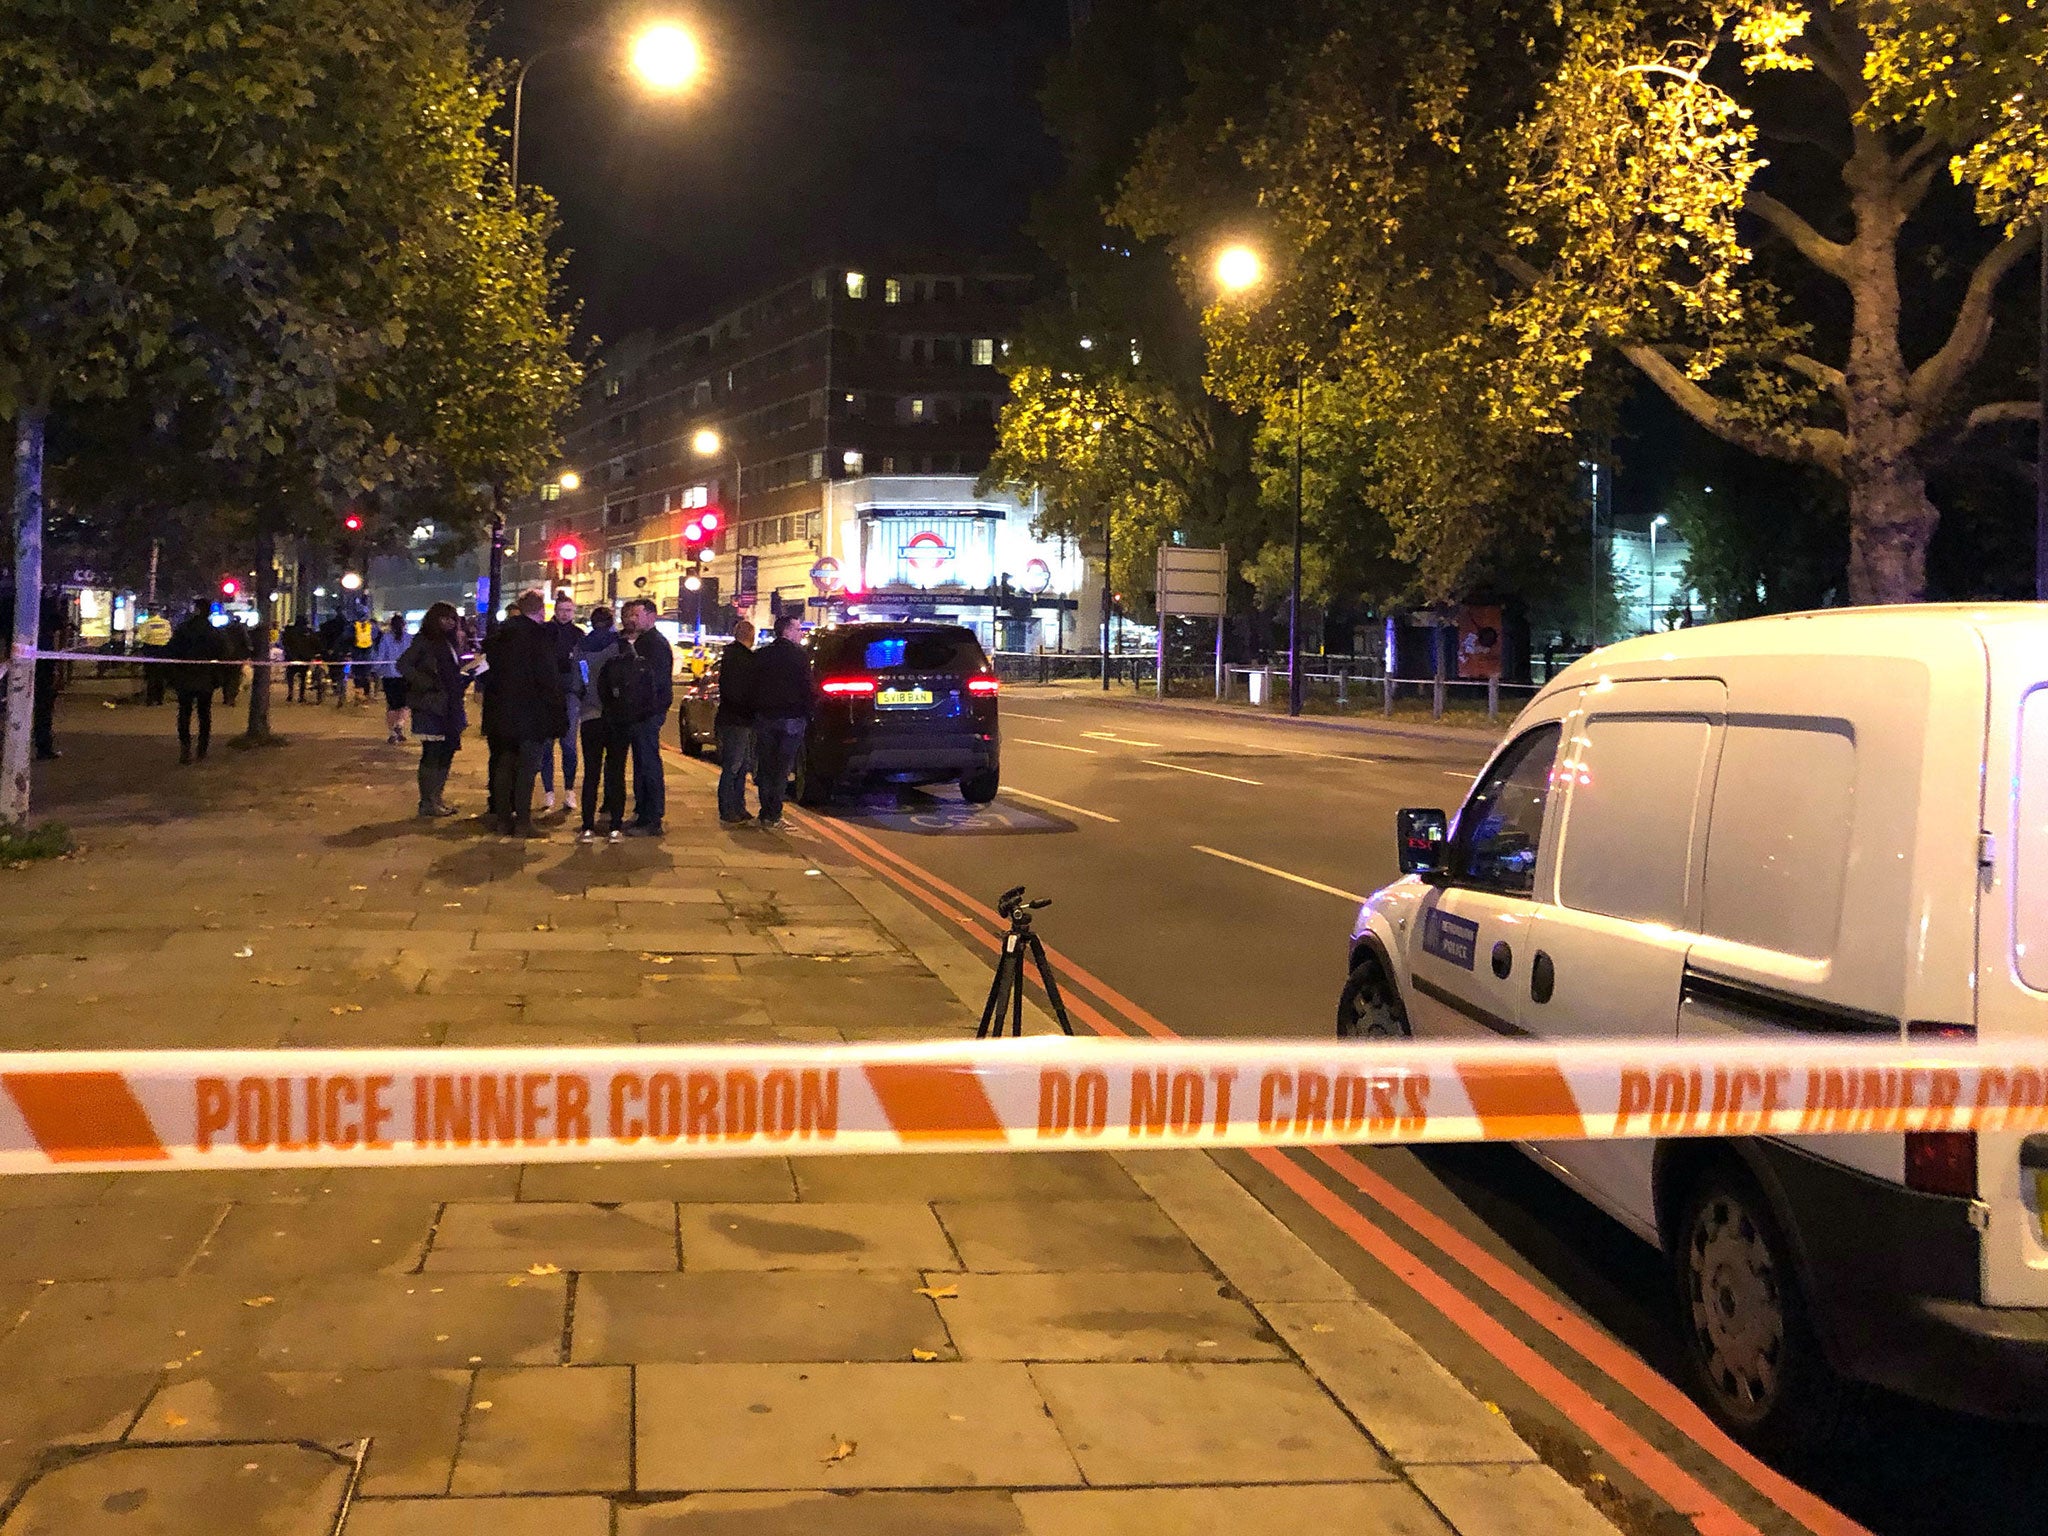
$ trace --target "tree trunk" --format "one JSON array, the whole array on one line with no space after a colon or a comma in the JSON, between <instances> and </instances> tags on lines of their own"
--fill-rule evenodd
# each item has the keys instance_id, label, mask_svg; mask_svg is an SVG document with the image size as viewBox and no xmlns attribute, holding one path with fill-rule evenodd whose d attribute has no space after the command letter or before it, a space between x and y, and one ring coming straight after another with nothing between
<instances>
[{"instance_id":1,"label":"tree trunk","mask_svg":"<svg viewBox=\"0 0 2048 1536\"><path fill-rule=\"evenodd\" d=\"M1918 603L1925 595L1926 552L1940 515L1927 495L1925 475L1917 455L1925 431L1910 399L1910 376L1900 343L1901 305L1898 272L1898 237L1906 218L1897 195L1897 167L1875 133L1858 128L1856 152L1843 169L1855 212L1856 232L1848 251L1852 322L1846 368L1845 450L1841 470L1849 501L1850 545L1847 593L1852 604Z\"/></svg>"},{"instance_id":2,"label":"tree trunk","mask_svg":"<svg viewBox=\"0 0 2048 1536\"><path fill-rule=\"evenodd\" d=\"M15 602L10 664L6 681L5 731L0 731L0 827L25 828L30 808L34 681L36 669L32 655L40 635L42 578L43 474L47 406L22 406L16 418L12 496Z\"/></svg>"},{"instance_id":3,"label":"tree trunk","mask_svg":"<svg viewBox=\"0 0 2048 1536\"><path fill-rule=\"evenodd\" d=\"M256 580L257 611L251 637L252 656L257 664L252 669L245 740L252 746L271 742L271 694L274 669L269 665L275 609L276 566L274 534L266 528L257 535Z\"/></svg>"}]
</instances>

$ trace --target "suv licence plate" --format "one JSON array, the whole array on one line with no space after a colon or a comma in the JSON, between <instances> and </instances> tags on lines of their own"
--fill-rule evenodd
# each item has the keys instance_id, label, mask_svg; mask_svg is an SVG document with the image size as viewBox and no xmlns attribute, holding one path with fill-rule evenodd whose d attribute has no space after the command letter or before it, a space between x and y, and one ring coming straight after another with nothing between
<instances>
[{"instance_id":1,"label":"suv licence plate","mask_svg":"<svg viewBox=\"0 0 2048 1536\"><path fill-rule=\"evenodd\" d=\"M877 695L877 706L888 708L926 707L934 703L934 695L929 688L920 687L882 688Z\"/></svg>"}]
</instances>

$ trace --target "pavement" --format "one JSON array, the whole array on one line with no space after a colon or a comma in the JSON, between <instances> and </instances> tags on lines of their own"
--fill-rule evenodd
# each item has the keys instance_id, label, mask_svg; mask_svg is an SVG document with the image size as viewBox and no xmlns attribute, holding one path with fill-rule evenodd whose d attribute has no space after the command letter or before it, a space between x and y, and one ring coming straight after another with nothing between
<instances>
[{"instance_id":1,"label":"pavement","mask_svg":"<svg viewBox=\"0 0 2048 1536\"><path fill-rule=\"evenodd\" d=\"M779 1536L800 1531L1121 1536L1290 1533L1311 1522L1386 1536L1592 1536L1615 1529L1481 1395L1395 1323L1216 1158L1190 1153L723 1159L630 1164L25 1176L0 1180L8 1243L0 1267L0 1536L247 1532L278 1536ZM938 923L822 841L717 826L702 766L672 763L668 838L613 846L496 840L468 820L414 820L411 749L384 745L380 711L279 706L291 745L177 767L168 716L85 686L67 694L58 725L65 758L38 768L40 807L79 832L77 857L0 872L0 1049L750 1043L770 1049L845 1039L970 1038L989 972ZM450 798L480 809L482 753L474 741L458 758Z\"/></svg>"}]
</instances>

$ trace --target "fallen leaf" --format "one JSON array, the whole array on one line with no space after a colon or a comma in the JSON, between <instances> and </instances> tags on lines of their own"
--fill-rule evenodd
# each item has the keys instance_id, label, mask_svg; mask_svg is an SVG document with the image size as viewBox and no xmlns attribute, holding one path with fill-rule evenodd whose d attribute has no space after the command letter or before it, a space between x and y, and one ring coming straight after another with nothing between
<instances>
[{"instance_id":1,"label":"fallen leaf","mask_svg":"<svg viewBox=\"0 0 2048 1536\"><path fill-rule=\"evenodd\" d=\"M1335 1331L1334 1326L1326 1323L1316 1323L1311 1325L1311 1332L1319 1334L1327 1334Z\"/></svg>"},{"instance_id":2,"label":"fallen leaf","mask_svg":"<svg viewBox=\"0 0 2048 1536\"><path fill-rule=\"evenodd\" d=\"M175 1429L180 1428L189 1423L189 1419L185 1416L172 1411L165 1411L164 1422L167 1427Z\"/></svg>"},{"instance_id":3,"label":"fallen leaf","mask_svg":"<svg viewBox=\"0 0 2048 1536\"><path fill-rule=\"evenodd\" d=\"M660 955L652 953L644 952L638 957L644 962L660 965L671 965L674 959L673 955Z\"/></svg>"},{"instance_id":4,"label":"fallen leaf","mask_svg":"<svg viewBox=\"0 0 2048 1536\"><path fill-rule=\"evenodd\" d=\"M917 1288L917 1293L932 1299L950 1299L957 1298L959 1293L956 1285L946 1285L937 1287L927 1286Z\"/></svg>"},{"instance_id":5,"label":"fallen leaf","mask_svg":"<svg viewBox=\"0 0 2048 1536\"><path fill-rule=\"evenodd\" d=\"M473 1406L478 1410L490 1410L494 1405L492 1400L479 1400Z\"/></svg>"},{"instance_id":6,"label":"fallen leaf","mask_svg":"<svg viewBox=\"0 0 2048 1536\"><path fill-rule=\"evenodd\" d=\"M936 1361L939 1357L938 1352L914 1347L911 1353L913 1359L922 1362Z\"/></svg>"},{"instance_id":7,"label":"fallen leaf","mask_svg":"<svg viewBox=\"0 0 2048 1536\"><path fill-rule=\"evenodd\" d=\"M363 884L352 884L347 888L352 891L363 891L367 890L367 886Z\"/></svg>"},{"instance_id":8,"label":"fallen leaf","mask_svg":"<svg viewBox=\"0 0 2048 1536\"><path fill-rule=\"evenodd\" d=\"M330 1013L336 1015L359 1012L363 1011L361 1005L355 1004L345 1004L330 1007Z\"/></svg>"},{"instance_id":9,"label":"fallen leaf","mask_svg":"<svg viewBox=\"0 0 2048 1536\"><path fill-rule=\"evenodd\" d=\"M857 1443L848 1441L839 1441L832 1452L823 1459L823 1464L829 1465L846 1459L852 1456L857 1451Z\"/></svg>"},{"instance_id":10,"label":"fallen leaf","mask_svg":"<svg viewBox=\"0 0 2048 1536\"><path fill-rule=\"evenodd\" d=\"M527 1273L536 1276L549 1276L561 1273L559 1266L552 1263L536 1263L528 1267Z\"/></svg>"},{"instance_id":11,"label":"fallen leaf","mask_svg":"<svg viewBox=\"0 0 2048 1536\"><path fill-rule=\"evenodd\" d=\"M274 1303L276 1297L266 1294L244 1299L243 1305L253 1308L259 1308Z\"/></svg>"},{"instance_id":12,"label":"fallen leaf","mask_svg":"<svg viewBox=\"0 0 2048 1536\"><path fill-rule=\"evenodd\" d=\"M534 931L549 931L550 925L545 922L539 922L534 924Z\"/></svg>"},{"instance_id":13,"label":"fallen leaf","mask_svg":"<svg viewBox=\"0 0 2048 1536\"><path fill-rule=\"evenodd\" d=\"M1206 1349L1218 1347L1217 1341L1209 1339L1197 1340L1197 1347Z\"/></svg>"},{"instance_id":14,"label":"fallen leaf","mask_svg":"<svg viewBox=\"0 0 2048 1536\"><path fill-rule=\"evenodd\" d=\"M234 951L236 958L249 958L253 956L254 952L251 946L245 945Z\"/></svg>"}]
</instances>

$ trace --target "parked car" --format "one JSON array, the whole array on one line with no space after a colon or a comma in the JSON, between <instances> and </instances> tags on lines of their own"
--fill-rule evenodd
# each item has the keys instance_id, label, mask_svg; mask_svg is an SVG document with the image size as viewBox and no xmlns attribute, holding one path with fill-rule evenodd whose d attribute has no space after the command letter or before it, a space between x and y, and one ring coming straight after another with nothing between
<instances>
[{"instance_id":1,"label":"parked car","mask_svg":"<svg viewBox=\"0 0 2048 1536\"><path fill-rule=\"evenodd\" d=\"M1352 929L1339 1032L1554 1042L1629 1037L1715 1042L1750 1037L2048 1040L2048 609L2014 604L1825 612L1663 633L1611 647L1575 663L1533 699L1450 823L1439 810L1401 811L1397 841L1404 878L1366 900ZM1668 1256L1699 1397L1730 1430L1756 1443L1808 1443L1841 1419L1851 1383L1873 1383L1968 1412L2048 1419L2048 1135L1927 1132L1772 1138L1531 1144L1535 1159Z\"/></svg>"},{"instance_id":2,"label":"parked car","mask_svg":"<svg viewBox=\"0 0 2048 1536\"><path fill-rule=\"evenodd\" d=\"M838 793L873 783L918 784L957 781L966 802L985 805L997 795L1000 779L999 687L993 668L973 632L961 626L910 622L849 624L815 630L808 643L818 696L817 710L796 767L795 791L800 804L819 805Z\"/></svg>"}]
</instances>

